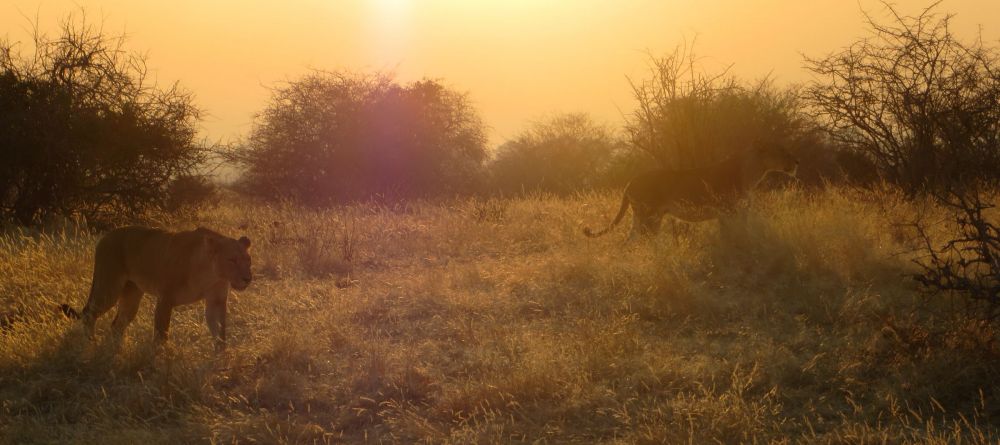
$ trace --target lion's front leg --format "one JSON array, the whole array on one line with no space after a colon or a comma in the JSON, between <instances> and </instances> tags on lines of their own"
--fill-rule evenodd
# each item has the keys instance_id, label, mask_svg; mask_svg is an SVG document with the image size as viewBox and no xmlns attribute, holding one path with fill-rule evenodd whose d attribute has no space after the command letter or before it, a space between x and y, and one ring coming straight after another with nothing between
<instances>
[{"instance_id":1,"label":"lion's front leg","mask_svg":"<svg viewBox=\"0 0 1000 445\"><path fill-rule=\"evenodd\" d=\"M216 290L205 299L205 310L206 322L214 342L216 351L221 351L225 350L226 344L226 320L228 288Z\"/></svg>"},{"instance_id":2,"label":"lion's front leg","mask_svg":"<svg viewBox=\"0 0 1000 445\"><path fill-rule=\"evenodd\" d=\"M154 315L154 343L158 346L163 344L167 339L171 316L174 305L173 299L167 296L163 296L158 299Z\"/></svg>"}]
</instances>

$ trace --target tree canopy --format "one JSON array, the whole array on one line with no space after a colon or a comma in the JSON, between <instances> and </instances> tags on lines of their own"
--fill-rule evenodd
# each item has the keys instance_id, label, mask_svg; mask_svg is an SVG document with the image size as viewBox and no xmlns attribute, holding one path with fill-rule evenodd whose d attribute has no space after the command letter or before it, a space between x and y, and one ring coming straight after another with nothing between
<instances>
[{"instance_id":1,"label":"tree canopy","mask_svg":"<svg viewBox=\"0 0 1000 445\"><path fill-rule=\"evenodd\" d=\"M623 142L611 128L594 122L588 115L581 113L556 115L534 122L524 131L498 148L495 160L491 163L490 168L495 185L506 194L540 191L562 194L614 185L621 185L625 182L623 168L630 156Z\"/></svg>"},{"instance_id":2,"label":"tree canopy","mask_svg":"<svg viewBox=\"0 0 1000 445\"><path fill-rule=\"evenodd\" d=\"M124 50L124 37L110 37L83 21L70 18L64 22L59 37L36 36L34 54L22 54L17 43L0 41L0 214L23 225L37 224L50 214L80 214L93 220L103 220L163 205L166 187L178 177L195 174L197 166L204 160L205 150L194 143L199 113L190 95L175 84L162 90L149 82L144 58Z\"/></svg>"},{"instance_id":3,"label":"tree canopy","mask_svg":"<svg viewBox=\"0 0 1000 445\"><path fill-rule=\"evenodd\" d=\"M316 72L274 89L270 104L259 115L248 142L239 156L246 169L247 186L259 194L274 198L290 198L308 204L325 204L374 198L397 199L463 191L480 183L482 163L486 158L486 128L465 94L456 92L433 80L422 80L401 86L388 74L356 74L341 72Z\"/></svg>"}]
</instances>

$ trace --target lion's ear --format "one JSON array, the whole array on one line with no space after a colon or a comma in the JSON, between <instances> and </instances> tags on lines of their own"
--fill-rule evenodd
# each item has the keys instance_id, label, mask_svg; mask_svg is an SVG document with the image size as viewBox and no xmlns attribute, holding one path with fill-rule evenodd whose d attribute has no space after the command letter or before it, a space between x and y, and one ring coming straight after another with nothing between
<instances>
[{"instance_id":1,"label":"lion's ear","mask_svg":"<svg viewBox=\"0 0 1000 445\"><path fill-rule=\"evenodd\" d=\"M247 249L251 246L251 242L249 238L245 236L242 236L238 241L243 248Z\"/></svg>"}]
</instances>

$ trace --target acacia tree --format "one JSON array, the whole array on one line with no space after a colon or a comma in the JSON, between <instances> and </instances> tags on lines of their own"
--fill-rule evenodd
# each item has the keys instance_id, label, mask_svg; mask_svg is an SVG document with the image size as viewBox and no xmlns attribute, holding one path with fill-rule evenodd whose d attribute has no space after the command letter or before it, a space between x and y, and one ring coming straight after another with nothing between
<instances>
[{"instance_id":1,"label":"acacia tree","mask_svg":"<svg viewBox=\"0 0 1000 445\"><path fill-rule=\"evenodd\" d=\"M519 135L499 147L495 158L490 165L493 181L499 190L508 194L529 191L542 191L560 194L620 184L624 180L621 167L631 159L619 137L609 127L595 123L588 115L580 113L558 115L533 123Z\"/></svg>"},{"instance_id":2,"label":"acacia tree","mask_svg":"<svg viewBox=\"0 0 1000 445\"><path fill-rule=\"evenodd\" d=\"M248 142L237 156L246 169L246 183L250 190L263 196L289 198L308 204L325 204L381 197L395 199L460 192L481 182L481 168L486 156L485 126L465 95L451 90L434 80L424 80L405 85L398 84L387 74L355 74L340 72L316 72L275 89L270 103L258 117Z\"/></svg>"},{"instance_id":3,"label":"acacia tree","mask_svg":"<svg viewBox=\"0 0 1000 445\"><path fill-rule=\"evenodd\" d=\"M638 104L637 108L627 119L626 130L631 146L650 155L666 168L690 168L720 160L753 144L779 144L795 149L808 127L800 110L799 98L795 89L776 89L768 78L755 83L745 83L728 74L728 68L712 74L697 64L697 59L687 47L678 47L673 53L660 57L650 57L650 75L647 79L630 82Z\"/></svg>"},{"instance_id":4,"label":"acacia tree","mask_svg":"<svg viewBox=\"0 0 1000 445\"><path fill-rule=\"evenodd\" d=\"M35 32L33 55L22 55L17 44L7 41L0 42L0 214L21 224L36 224L49 214L81 214L96 222L162 205L166 186L177 177L194 174L206 151L194 143L199 112L192 104L192 97L175 84L163 90L148 82L145 61L141 56L125 51L123 37L110 37L84 21L70 18L63 22L60 36L53 39Z\"/></svg>"},{"instance_id":5,"label":"acacia tree","mask_svg":"<svg viewBox=\"0 0 1000 445\"><path fill-rule=\"evenodd\" d=\"M805 90L809 101L836 141L872 159L884 177L912 192L984 179L997 179L1000 168L1000 72L995 48L986 47L980 39L969 42L959 41L949 30L950 15L934 14L935 3L916 16L901 15L892 5L885 3L890 20L883 24L866 15L872 35L826 57L806 60L808 68L820 78Z\"/></svg>"}]
</instances>

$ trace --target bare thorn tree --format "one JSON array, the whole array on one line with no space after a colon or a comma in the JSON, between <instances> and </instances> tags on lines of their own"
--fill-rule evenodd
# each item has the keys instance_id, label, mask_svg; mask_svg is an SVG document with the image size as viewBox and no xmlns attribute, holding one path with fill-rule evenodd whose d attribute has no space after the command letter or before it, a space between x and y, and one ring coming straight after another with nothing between
<instances>
[{"instance_id":1,"label":"bare thorn tree","mask_svg":"<svg viewBox=\"0 0 1000 445\"><path fill-rule=\"evenodd\" d=\"M872 35L823 58L806 58L807 67L819 77L805 92L817 116L824 120L832 137L839 143L869 157L887 180L901 184L911 193L942 185L947 186L969 181L996 180L1000 171L1000 81L996 49L984 46L981 39L965 42L958 40L948 27L952 16L935 13L936 2L915 16L903 15L889 3L883 3L890 21L883 23L865 14Z\"/></svg>"},{"instance_id":2,"label":"bare thorn tree","mask_svg":"<svg viewBox=\"0 0 1000 445\"><path fill-rule=\"evenodd\" d=\"M922 269L914 278L928 294L955 293L966 296L967 316L993 322L1000 318L1000 228L988 219L985 212L994 206L982 200L981 193L966 190L962 192L952 191L935 195L937 201L945 206L951 212L957 228L951 239L937 246L923 224L915 224L919 239L922 243L921 255L913 261Z\"/></svg>"}]
</instances>

